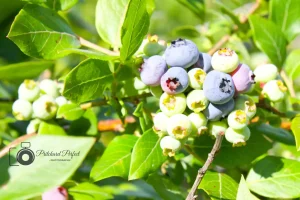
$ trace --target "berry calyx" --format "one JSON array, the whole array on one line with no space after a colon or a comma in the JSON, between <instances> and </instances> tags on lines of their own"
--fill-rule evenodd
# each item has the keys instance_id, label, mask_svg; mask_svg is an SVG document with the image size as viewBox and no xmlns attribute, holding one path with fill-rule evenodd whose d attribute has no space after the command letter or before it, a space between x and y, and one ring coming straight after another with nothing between
<instances>
[{"instance_id":1,"label":"berry calyx","mask_svg":"<svg viewBox=\"0 0 300 200\"><path fill-rule=\"evenodd\" d=\"M207 98L205 97L204 92L203 90L192 90L187 96L187 105L189 109L197 113L201 112L202 111L207 107L209 102Z\"/></svg>"},{"instance_id":2,"label":"berry calyx","mask_svg":"<svg viewBox=\"0 0 300 200\"><path fill-rule=\"evenodd\" d=\"M234 129L231 127L230 127L226 130L225 135L225 137L228 142L232 143L232 146L235 147L245 146L246 145L246 141L250 138L251 133L249 128L247 127L245 127L241 129Z\"/></svg>"},{"instance_id":3,"label":"berry calyx","mask_svg":"<svg viewBox=\"0 0 300 200\"><path fill-rule=\"evenodd\" d=\"M189 79L189 83L190 87L192 87L194 89L201 89L203 88L203 84L206 76L206 74L203 70L198 68L193 68L195 69L191 69L188 73Z\"/></svg>"},{"instance_id":4,"label":"berry calyx","mask_svg":"<svg viewBox=\"0 0 300 200\"><path fill-rule=\"evenodd\" d=\"M163 152L163 153L165 156L169 156L170 157L175 156L176 151L180 149L181 145L180 141L179 141L176 139L170 136L166 136L162 138L160 142L160 147L162 148Z\"/></svg>"},{"instance_id":5,"label":"berry calyx","mask_svg":"<svg viewBox=\"0 0 300 200\"><path fill-rule=\"evenodd\" d=\"M245 111L241 110L238 110L231 112L228 117L228 124L231 128L236 129L241 129L247 126L248 122L248 118Z\"/></svg>"},{"instance_id":6,"label":"berry calyx","mask_svg":"<svg viewBox=\"0 0 300 200\"><path fill-rule=\"evenodd\" d=\"M229 48L222 48L213 54L211 62L213 68L221 72L229 73L234 71L238 66L239 60L237 55L234 51Z\"/></svg>"},{"instance_id":7,"label":"berry calyx","mask_svg":"<svg viewBox=\"0 0 300 200\"><path fill-rule=\"evenodd\" d=\"M167 131L169 135L176 138L177 139L183 139L187 137L192 133L193 129L192 124L188 117L186 115L182 114L176 114L169 118L169 122L167 126Z\"/></svg>"},{"instance_id":8,"label":"berry calyx","mask_svg":"<svg viewBox=\"0 0 300 200\"><path fill-rule=\"evenodd\" d=\"M177 114L183 113L186 108L186 98L184 94L183 93L179 94L171 95L173 94L163 93L160 98L160 108L163 113L168 116L171 116Z\"/></svg>"}]
</instances>

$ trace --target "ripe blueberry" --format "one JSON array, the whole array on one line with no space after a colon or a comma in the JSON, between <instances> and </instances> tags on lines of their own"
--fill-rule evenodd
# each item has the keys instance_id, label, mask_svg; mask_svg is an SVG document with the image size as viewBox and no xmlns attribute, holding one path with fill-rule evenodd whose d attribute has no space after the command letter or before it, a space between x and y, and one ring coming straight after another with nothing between
<instances>
[{"instance_id":1,"label":"ripe blueberry","mask_svg":"<svg viewBox=\"0 0 300 200\"><path fill-rule=\"evenodd\" d=\"M225 137L227 141L233 144L233 147L243 146L246 145L246 141L250 138L251 133L248 127L245 127L242 129L237 130L230 127L226 130L225 135Z\"/></svg>"},{"instance_id":2,"label":"ripe blueberry","mask_svg":"<svg viewBox=\"0 0 300 200\"><path fill-rule=\"evenodd\" d=\"M162 76L166 71L167 70L167 66L165 61L162 56L156 55L155 55L146 60L145 61L142 66L140 76L143 83L150 86L156 86L160 84L160 80Z\"/></svg>"},{"instance_id":3,"label":"ripe blueberry","mask_svg":"<svg viewBox=\"0 0 300 200\"><path fill-rule=\"evenodd\" d=\"M202 111L207 107L208 103L209 103L207 98L205 96L203 90L192 90L187 96L187 105L189 109L197 113L198 113Z\"/></svg>"},{"instance_id":4,"label":"ripe blueberry","mask_svg":"<svg viewBox=\"0 0 300 200\"><path fill-rule=\"evenodd\" d=\"M272 80L268 82L264 85L262 92L270 101L275 102L279 102L283 100L285 95L285 93L287 90L287 89L284 85L282 81L278 80Z\"/></svg>"},{"instance_id":5,"label":"ripe blueberry","mask_svg":"<svg viewBox=\"0 0 300 200\"><path fill-rule=\"evenodd\" d=\"M203 84L206 76L206 74L202 69L198 68L195 68L191 69L188 73L189 79L189 83L190 87L192 87L194 89L201 89L203 88Z\"/></svg>"},{"instance_id":6,"label":"ripe blueberry","mask_svg":"<svg viewBox=\"0 0 300 200\"><path fill-rule=\"evenodd\" d=\"M34 80L24 80L24 82L19 86L18 93L19 99L27 100L27 101L31 102L35 100L39 97L40 91L40 90L37 84Z\"/></svg>"},{"instance_id":7,"label":"ripe blueberry","mask_svg":"<svg viewBox=\"0 0 300 200\"><path fill-rule=\"evenodd\" d=\"M160 98L160 109L165 115L170 116L177 114L180 114L184 112L186 108L186 98L184 94L183 93L174 95L163 93Z\"/></svg>"},{"instance_id":8,"label":"ripe blueberry","mask_svg":"<svg viewBox=\"0 0 300 200\"><path fill-rule=\"evenodd\" d=\"M209 54L205 53L199 53L199 58L197 62L193 65L193 67L200 68L207 73L212 70L211 60L211 56Z\"/></svg>"},{"instance_id":9,"label":"ripe blueberry","mask_svg":"<svg viewBox=\"0 0 300 200\"><path fill-rule=\"evenodd\" d=\"M175 152L180 149L181 145L180 141L179 141L176 139L170 136L166 136L162 138L160 142L160 147L162 148L163 152L163 154L170 157L175 156Z\"/></svg>"},{"instance_id":10,"label":"ripe blueberry","mask_svg":"<svg viewBox=\"0 0 300 200\"><path fill-rule=\"evenodd\" d=\"M31 103L29 101L21 99L19 99L15 101L12 106L12 112L16 119L19 120L29 120L32 116L32 112L33 112Z\"/></svg>"},{"instance_id":11,"label":"ripe blueberry","mask_svg":"<svg viewBox=\"0 0 300 200\"><path fill-rule=\"evenodd\" d=\"M169 135L176 138L177 139L183 139L187 137L192 133L193 129L192 123L191 122L187 116L183 114L177 114L175 115L174 115L169 118L169 122L167 126L167 131Z\"/></svg>"},{"instance_id":12,"label":"ripe blueberry","mask_svg":"<svg viewBox=\"0 0 300 200\"><path fill-rule=\"evenodd\" d=\"M234 71L231 74L234 83L235 89L235 91L238 93L244 93L248 91L252 87L250 86L256 82L254 80L255 76L251 70L248 65L244 64L239 64L238 68Z\"/></svg>"},{"instance_id":13,"label":"ripe blueberry","mask_svg":"<svg viewBox=\"0 0 300 200\"><path fill-rule=\"evenodd\" d=\"M212 121L216 121L220 120L220 119L225 117L234 109L235 101L232 99L227 102L228 103L222 104L217 104L209 103L208 107L205 109L204 113L208 120Z\"/></svg>"},{"instance_id":14,"label":"ripe blueberry","mask_svg":"<svg viewBox=\"0 0 300 200\"><path fill-rule=\"evenodd\" d=\"M210 72L209 72L206 77L203 86L204 93L207 99L211 102L215 104L223 104L227 102L234 96L235 90L234 86L233 81L230 75L225 73L214 70Z\"/></svg>"},{"instance_id":15,"label":"ripe blueberry","mask_svg":"<svg viewBox=\"0 0 300 200\"><path fill-rule=\"evenodd\" d=\"M171 42L171 44L166 50L164 54L167 64L172 67L179 67L186 68L191 66L196 63L199 57L199 52L197 46L191 41L186 39L182 39L180 38L176 40Z\"/></svg>"},{"instance_id":16,"label":"ripe blueberry","mask_svg":"<svg viewBox=\"0 0 300 200\"><path fill-rule=\"evenodd\" d=\"M238 67L239 61L238 55L232 50L228 48L222 48L213 54L211 62L213 69L223 72L228 73L232 72Z\"/></svg>"},{"instance_id":17,"label":"ripe blueberry","mask_svg":"<svg viewBox=\"0 0 300 200\"><path fill-rule=\"evenodd\" d=\"M278 73L278 70L276 66L272 64L262 64L264 65L260 65L255 68L254 73L256 77L255 78L256 81L259 82L265 83L269 81L273 80L277 77Z\"/></svg>"},{"instance_id":18,"label":"ripe blueberry","mask_svg":"<svg viewBox=\"0 0 300 200\"><path fill-rule=\"evenodd\" d=\"M161 78L161 86L164 91L170 94L177 94L182 92L187 88L189 84L189 80L187 72L182 68L178 67L173 67L169 69L168 70Z\"/></svg>"}]
</instances>

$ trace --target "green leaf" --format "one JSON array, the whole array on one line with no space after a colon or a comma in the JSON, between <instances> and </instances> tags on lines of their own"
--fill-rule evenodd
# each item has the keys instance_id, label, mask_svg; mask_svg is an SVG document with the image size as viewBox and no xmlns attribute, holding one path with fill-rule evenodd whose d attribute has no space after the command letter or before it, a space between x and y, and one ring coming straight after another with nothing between
<instances>
[{"instance_id":1,"label":"green leaf","mask_svg":"<svg viewBox=\"0 0 300 200\"><path fill-rule=\"evenodd\" d=\"M56 59L64 56L68 54L68 52L64 52L65 49L74 48L80 48L80 42L71 29L63 19L54 11L48 8L43 7L33 4L28 4L22 9L16 17L11 27L11 29L7 37L12 40L26 55L37 58L52 59Z\"/></svg>"},{"instance_id":2,"label":"green leaf","mask_svg":"<svg viewBox=\"0 0 300 200\"><path fill-rule=\"evenodd\" d=\"M272 198L295 198L300 197L300 175L299 170L300 166L300 162L294 160L286 159L278 157L271 156L267 156L257 162L250 171L247 177L246 181L250 190L262 196Z\"/></svg>"},{"instance_id":3,"label":"green leaf","mask_svg":"<svg viewBox=\"0 0 300 200\"><path fill-rule=\"evenodd\" d=\"M291 133L281 128L276 128L271 126L267 124L252 124L250 128L251 132L263 134L274 140L278 141L285 144L291 145L295 145L295 139Z\"/></svg>"},{"instance_id":4,"label":"green leaf","mask_svg":"<svg viewBox=\"0 0 300 200\"><path fill-rule=\"evenodd\" d=\"M68 120L75 120L79 118L83 115L84 111L79 105L72 103L68 104L67 104L60 106L57 112L57 118L64 118Z\"/></svg>"},{"instance_id":5,"label":"green leaf","mask_svg":"<svg viewBox=\"0 0 300 200\"><path fill-rule=\"evenodd\" d=\"M250 199L248 200L254 199L253 196L248 188L248 187L243 175L242 174L239 185L236 199L239 200Z\"/></svg>"},{"instance_id":6,"label":"green leaf","mask_svg":"<svg viewBox=\"0 0 300 200\"><path fill-rule=\"evenodd\" d=\"M166 159L166 156L163 155L162 150L160 147L160 139L158 135L151 129L143 133L143 134L139 139L135 145L132 152L130 167L129 176L129 180L138 179L143 177L157 170Z\"/></svg>"},{"instance_id":7,"label":"green leaf","mask_svg":"<svg viewBox=\"0 0 300 200\"><path fill-rule=\"evenodd\" d=\"M98 132L97 122L98 123L97 117L95 113L92 109L89 109L85 111L85 112L82 116L82 117L72 122L69 131L69 133L73 135L85 135L96 136Z\"/></svg>"},{"instance_id":8,"label":"green leaf","mask_svg":"<svg viewBox=\"0 0 300 200\"><path fill-rule=\"evenodd\" d=\"M46 69L51 67L52 65L53 67L53 62L45 61L30 61L28 62L22 62L14 64L3 66L0 67L0 79L3 80L13 81L26 79L35 78L42 72Z\"/></svg>"},{"instance_id":9,"label":"green leaf","mask_svg":"<svg viewBox=\"0 0 300 200\"><path fill-rule=\"evenodd\" d=\"M0 174L1 172L0 181L0 192L1 200L22 199L29 199L39 195L55 187L63 184L75 171L80 165L83 160L94 143L94 138L62 136L39 135L26 141L30 143L30 148L35 154L35 158L32 164L29 165L9 166L9 156L7 155L0 160ZM63 156L63 153L59 156L45 156L42 154L38 155L37 150L42 150L45 152L60 152L64 150L70 150L70 152L79 152L79 156L73 156L72 158L68 155ZM16 164L14 159L16 154L21 147L20 146L16 149L13 149L10 153L11 164ZM67 159L64 161L60 161L56 159Z\"/></svg>"},{"instance_id":10,"label":"green leaf","mask_svg":"<svg viewBox=\"0 0 300 200\"><path fill-rule=\"evenodd\" d=\"M188 194L183 194L182 190L181 192L178 186L173 183L169 179L159 176L155 174L153 174L149 176L147 180L147 183L151 184L156 191L160 196L162 199L167 200L180 200L184 199L184 197L182 197L187 195Z\"/></svg>"},{"instance_id":11,"label":"green leaf","mask_svg":"<svg viewBox=\"0 0 300 200\"><path fill-rule=\"evenodd\" d=\"M281 30L285 35L288 40L291 41L300 33L300 5L298 0L287 0L283 2L280 0L272 0L270 6L270 18L279 26Z\"/></svg>"},{"instance_id":12,"label":"green leaf","mask_svg":"<svg viewBox=\"0 0 300 200\"><path fill-rule=\"evenodd\" d=\"M123 25L121 29L121 40L122 46L120 54L121 55L121 59L123 62L127 60L137 51L141 44L145 35L147 34L149 28L150 22L150 15L147 11L147 2L150 0L130 0L125 18Z\"/></svg>"},{"instance_id":13,"label":"green leaf","mask_svg":"<svg viewBox=\"0 0 300 200\"><path fill-rule=\"evenodd\" d=\"M47 0L47 5L51 8L57 10L67 10L74 6L78 1L79 0Z\"/></svg>"},{"instance_id":14,"label":"green leaf","mask_svg":"<svg viewBox=\"0 0 300 200\"><path fill-rule=\"evenodd\" d=\"M98 0L97 6L96 9L96 27L99 34L102 39L106 42L110 44L114 47L121 47L121 28L125 19L126 12L127 10L128 4L130 0Z\"/></svg>"},{"instance_id":15,"label":"green leaf","mask_svg":"<svg viewBox=\"0 0 300 200\"><path fill-rule=\"evenodd\" d=\"M293 133L295 138L297 151L300 151L300 115L298 115L292 120L291 129Z\"/></svg>"},{"instance_id":16,"label":"green leaf","mask_svg":"<svg viewBox=\"0 0 300 200\"><path fill-rule=\"evenodd\" d=\"M300 49L295 49L297 50L293 50L288 56L286 60L284 68L289 77L293 79L294 80L300 77L300 59L299 61L300 53Z\"/></svg>"},{"instance_id":17,"label":"green leaf","mask_svg":"<svg viewBox=\"0 0 300 200\"><path fill-rule=\"evenodd\" d=\"M42 121L40 125L39 126L38 133L44 135L66 135L66 134L63 128L56 123L57 122L51 121Z\"/></svg>"},{"instance_id":18,"label":"green leaf","mask_svg":"<svg viewBox=\"0 0 300 200\"><path fill-rule=\"evenodd\" d=\"M74 102L79 103L95 99L100 97L103 93L106 88L111 84L113 80L113 76L106 61L99 60L93 59L87 59L74 68L66 77L65 81L65 85L63 95Z\"/></svg>"},{"instance_id":19,"label":"green leaf","mask_svg":"<svg viewBox=\"0 0 300 200\"><path fill-rule=\"evenodd\" d=\"M103 61L116 60L120 58L117 56L113 56L107 55L103 53L97 51L84 49L68 49L64 50L65 53L76 54L82 55L87 57L88 58L103 60Z\"/></svg>"},{"instance_id":20,"label":"green leaf","mask_svg":"<svg viewBox=\"0 0 300 200\"><path fill-rule=\"evenodd\" d=\"M254 15L249 17L249 19L251 27L253 31L253 35L256 46L262 51L267 54L267 55L270 59L277 67L281 68L286 56L286 40L282 32L281 31L272 21Z\"/></svg>"},{"instance_id":21,"label":"green leaf","mask_svg":"<svg viewBox=\"0 0 300 200\"><path fill-rule=\"evenodd\" d=\"M131 158L131 152L137 140L137 137L132 135L121 135L123 136L118 136L113 139L113 140L108 146L101 158L96 162L91 171L90 177L94 180L92 181L97 181L113 176L119 176L124 178L128 177Z\"/></svg>"},{"instance_id":22,"label":"green leaf","mask_svg":"<svg viewBox=\"0 0 300 200\"><path fill-rule=\"evenodd\" d=\"M205 175L201 183L198 188L203 190L213 199L217 199L236 200L237 188L238 190L238 184L229 176L225 174L221 173L212 172L208 171Z\"/></svg>"},{"instance_id":23,"label":"green leaf","mask_svg":"<svg viewBox=\"0 0 300 200\"><path fill-rule=\"evenodd\" d=\"M190 10L198 17L201 19L204 19L205 13L204 1L202 0L176 0L184 6L188 8Z\"/></svg>"},{"instance_id":24,"label":"green leaf","mask_svg":"<svg viewBox=\"0 0 300 200\"><path fill-rule=\"evenodd\" d=\"M251 136L249 140L247 141L247 145L242 147L232 147L232 144L228 142L224 139L222 143L221 149L217 155L214 160L214 164L222 166L226 168L233 168L238 166L250 164L254 159L267 152L272 146L271 142L265 139L261 134L256 134L253 130ZM215 140L207 135L201 135L195 139L194 144L190 146L194 149L193 150L198 156L204 160L206 160L208 154L211 150L213 146ZM230 155L230 160L229 158Z\"/></svg>"},{"instance_id":25,"label":"green leaf","mask_svg":"<svg viewBox=\"0 0 300 200\"><path fill-rule=\"evenodd\" d=\"M84 182L80 184L68 189L69 194L75 199L73 200L86 200L105 199L113 199L113 196L103 188L100 187L94 184L88 182Z\"/></svg>"}]
</instances>

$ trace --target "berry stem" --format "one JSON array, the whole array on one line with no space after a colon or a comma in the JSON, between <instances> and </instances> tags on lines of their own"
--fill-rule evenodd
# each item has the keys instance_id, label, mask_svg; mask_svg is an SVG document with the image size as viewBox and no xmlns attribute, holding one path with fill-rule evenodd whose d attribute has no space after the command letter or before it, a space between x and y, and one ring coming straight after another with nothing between
<instances>
[{"instance_id":1,"label":"berry stem","mask_svg":"<svg viewBox=\"0 0 300 200\"><path fill-rule=\"evenodd\" d=\"M296 97L296 93L293 85L293 81L289 79L289 78L284 70L283 69L280 71L280 75L284 81L286 85L291 96L291 97L295 98Z\"/></svg>"},{"instance_id":2,"label":"berry stem","mask_svg":"<svg viewBox=\"0 0 300 200\"><path fill-rule=\"evenodd\" d=\"M224 136L224 134L219 134L216 138L214 145L211 151L208 155L208 157L203 166L203 167L198 170L198 173L195 181L186 199L187 200L195 200L197 197L196 193L199 185L201 182L206 172L213 161L215 157L221 146L222 140Z\"/></svg>"},{"instance_id":3,"label":"berry stem","mask_svg":"<svg viewBox=\"0 0 300 200\"><path fill-rule=\"evenodd\" d=\"M81 45L95 50L103 53L108 55L115 56L119 56L119 52L111 51L103 47L97 45L89 41L84 39L81 37L79 37L79 40Z\"/></svg>"}]
</instances>

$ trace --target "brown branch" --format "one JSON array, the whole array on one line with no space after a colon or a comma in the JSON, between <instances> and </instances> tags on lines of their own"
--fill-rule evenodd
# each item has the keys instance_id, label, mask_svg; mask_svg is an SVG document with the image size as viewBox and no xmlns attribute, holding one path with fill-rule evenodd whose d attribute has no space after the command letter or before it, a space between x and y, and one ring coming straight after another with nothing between
<instances>
[{"instance_id":1,"label":"brown branch","mask_svg":"<svg viewBox=\"0 0 300 200\"><path fill-rule=\"evenodd\" d=\"M208 155L208 157L205 163L202 168L198 170L198 173L195 181L186 199L187 200L195 200L197 197L196 193L199 185L201 182L206 172L213 161L216 155L216 154L219 150L221 146L222 140L224 136L223 134L219 134L216 139L213 147L211 151Z\"/></svg>"},{"instance_id":2,"label":"brown branch","mask_svg":"<svg viewBox=\"0 0 300 200\"><path fill-rule=\"evenodd\" d=\"M22 142L28 139L37 135L36 133L31 133L33 134L27 134L20 137L16 139L2 149L1 148L0 154L0 158L7 154L9 151L9 149L15 147Z\"/></svg>"},{"instance_id":3,"label":"brown branch","mask_svg":"<svg viewBox=\"0 0 300 200\"><path fill-rule=\"evenodd\" d=\"M284 118L287 117L286 114L279 111L275 108L271 106L268 104L267 105L263 99L260 99L258 103L255 105L258 107L271 112L279 116Z\"/></svg>"},{"instance_id":4,"label":"brown branch","mask_svg":"<svg viewBox=\"0 0 300 200\"><path fill-rule=\"evenodd\" d=\"M295 98L296 97L296 93L293 85L293 81L289 79L289 78L284 70L282 69L280 72L280 74L286 85L291 96L291 97Z\"/></svg>"},{"instance_id":5,"label":"brown branch","mask_svg":"<svg viewBox=\"0 0 300 200\"><path fill-rule=\"evenodd\" d=\"M208 52L209 55L212 55L218 50L226 43L227 43L230 38L230 35L226 35L222 37L219 41L219 42L214 45Z\"/></svg>"},{"instance_id":6,"label":"brown branch","mask_svg":"<svg viewBox=\"0 0 300 200\"><path fill-rule=\"evenodd\" d=\"M252 14L259 8L261 0L256 0L256 1L250 9L249 14L248 12L247 16L245 16L241 19L240 20L240 21L242 24L247 22L250 15Z\"/></svg>"}]
</instances>

